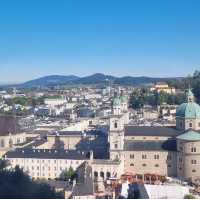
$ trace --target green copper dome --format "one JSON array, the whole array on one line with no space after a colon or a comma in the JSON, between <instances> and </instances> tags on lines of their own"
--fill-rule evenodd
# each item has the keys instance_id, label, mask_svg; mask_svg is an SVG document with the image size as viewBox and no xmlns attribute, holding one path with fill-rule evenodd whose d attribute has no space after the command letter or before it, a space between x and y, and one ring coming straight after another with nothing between
<instances>
[{"instance_id":1,"label":"green copper dome","mask_svg":"<svg viewBox=\"0 0 200 199\"><path fill-rule=\"evenodd\" d=\"M177 139L185 140L190 141L200 141L200 133L192 130L190 130L186 132L185 133L178 136Z\"/></svg>"},{"instance_id":2,"label":"green copper dome","mask_svg":"<svg viewBox=\"0 0 200 199\"><path fill-rule=\"evenodd\" d=\"M113 102L113 106L120 106L121 105L121 101L120 98L116 97L118 98L114 98Z\"/></svg>"},{"instance_id":3,"label":"green copper dome","mask_svg":"<svg viewBox=\"0 0 200 199\"><path fill-rule=\"evenodd\" d=\"M188 102L190 103L184 103L180 105L177 109L176 114L177 117L182 117L188 119L186 118L191 119L200 119L200 107L197 103L193 102Z\"/></svg>"},{"instance_id":4,"label":"green copper dome","mask_svg":"<svg viewBox=\"0 0 200 199\"><path fill-rule=\"evenodd\" d=\"M182 117L188 119L200 119L200 106L196 103L194 101L194 96L191 90L189 90L187 94L187 101L189 102L185 103L184 103L179 106L178 107L176 113L176 117Z\"/></svg>"},{"instance_id":5,"label":"green copper dome","mask_svg":"<svg viewBox=\"0 0 200 199\"><path fill-rule=\"evenodd\" d=\"M126 96L121 96L121 102L124 103L125 101L125 104L128 100L128 97Z\"/></svg>"}]
</instances>

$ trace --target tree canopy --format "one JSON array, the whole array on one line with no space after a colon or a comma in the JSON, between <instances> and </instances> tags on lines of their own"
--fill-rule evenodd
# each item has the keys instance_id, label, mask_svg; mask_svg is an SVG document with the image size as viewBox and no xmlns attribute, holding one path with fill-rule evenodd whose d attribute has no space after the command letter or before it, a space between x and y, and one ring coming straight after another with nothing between
<instances>
[{"instance_id":1,"label":"tree canopy","mask_svg":"<svg viewBox=\"0 0 200 199\"><path fill-rule=\"evenodd\" d=\"M0 171L0 198L5 199L63 199L61 195L52 190L48 184L35 181L31 180L29 176L24 173L18 166L14 169L5 169L7 164L2 160L0 160L0 166L1 164Z\"/></svg>"}]
</instances>

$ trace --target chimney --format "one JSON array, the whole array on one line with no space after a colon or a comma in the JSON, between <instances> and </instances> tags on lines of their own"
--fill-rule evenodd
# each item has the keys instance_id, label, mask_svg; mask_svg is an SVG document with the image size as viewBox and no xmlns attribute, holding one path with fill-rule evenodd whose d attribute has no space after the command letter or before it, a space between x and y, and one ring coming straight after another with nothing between
<instances>
[{"instance_id":1,"label":"chimney","mask_svg":"<svg viewBox=\"0 0 200 199\"><path fill-rule=\"evenodd\" d=\"M90 154L90 160L93 160L94 156L93 158L93 151L91 149Z\"/></svg>"},{"instance_id":2,"label":"chimney","mask_svg":"<svg viewBox=\"0 0 200 199\"><path fill-rule=\"evenodd\" d=\"M76 184L76 180L74 178L73 182L73 186L72 184L73 188Z\"/></svg>"}]
</instances>

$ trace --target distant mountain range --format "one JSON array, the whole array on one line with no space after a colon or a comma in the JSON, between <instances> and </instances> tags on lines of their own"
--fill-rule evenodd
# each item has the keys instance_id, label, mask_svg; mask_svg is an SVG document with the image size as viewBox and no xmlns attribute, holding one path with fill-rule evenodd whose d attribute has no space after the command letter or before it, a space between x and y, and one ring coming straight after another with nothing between
<instances>
[{"instance_id":1,"label":"distant mountain range","mask_svg":"<svg viewBox=\"0 0 200 199\"><path fill-rule=\"evenodd\" d=\"M109 81L113 83L113 84L124 85L138 86L143 85L151 84L162 81L166 81L176 79L179 77L165 78L157 78L141 76L142 77L133 77L129 76L121 77L117 77L108 75L100 74L102 73L97 73L92 75L84 77L80 77L72 75L67 76L59 75L55 75L47 76L36 79L20 84L17 85L17 87L27 88L40 87L44 87L60 85L88 85L105 83Z\"/></svg>"}]
</instances>

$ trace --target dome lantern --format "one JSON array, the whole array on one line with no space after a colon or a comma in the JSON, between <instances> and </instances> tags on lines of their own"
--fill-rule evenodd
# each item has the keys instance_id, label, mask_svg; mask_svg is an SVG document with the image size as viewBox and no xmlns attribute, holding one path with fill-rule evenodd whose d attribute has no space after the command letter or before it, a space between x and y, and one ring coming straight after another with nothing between
<instances>
[{"instance_id":1,"label":"dome lantern","mask_svg":"<svg viewBox=\"0 0 200 199\"><path fill-rule=\"evenodd\" d=\"M190 102L194 102L195 100L194 99L194 95L192 91L191 90L190 88L187 93L187 101Z\"/></svg>"}]
</instances>

